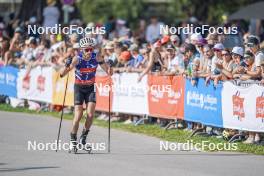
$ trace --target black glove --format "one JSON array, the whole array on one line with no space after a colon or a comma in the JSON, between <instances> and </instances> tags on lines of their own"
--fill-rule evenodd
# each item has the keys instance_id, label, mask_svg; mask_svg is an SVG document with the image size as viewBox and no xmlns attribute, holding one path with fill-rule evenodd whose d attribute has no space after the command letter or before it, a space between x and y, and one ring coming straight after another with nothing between
<instances>
[{"instance_id":1,"label":"black glove","mask_svg":"<svg viewBox=\"0 0 264 176\"><path fill-rule=\"evenodd\" d=\"M72 62L72 58L70 57L66 59L65 67L70 67L70 66Z\"/></svg>"}]
</instances>

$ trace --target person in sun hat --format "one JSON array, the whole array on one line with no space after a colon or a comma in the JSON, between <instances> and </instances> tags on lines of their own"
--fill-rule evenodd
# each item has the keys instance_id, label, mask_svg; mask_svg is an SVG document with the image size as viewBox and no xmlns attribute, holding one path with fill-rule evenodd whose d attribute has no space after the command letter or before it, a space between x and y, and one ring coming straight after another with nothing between
<instances>
[{"instance_id":1,"label":"person in sun hat","mask_svg":"<svg viewBox=\"0 0 264 176\"><path fill-rule=\"evenodd\" d=\"M105 63L100 53L100 49L97 53L96 50L96 46L97 44L95 38L85 38L79 40L79 47L80 51L79 55L75 56L72 48L69 48L67 52L68 56L66 60L65 66L59 75L62 77L64 76L75 67L75 72L74 95L74 114L73 123L70 135L71 139L72 149L77 146L77 134L80 121L83 115L83 103L87 104L86 105L87 116L82 133L80 137L80 143L84 145L86 144L86 138L92 124L95 108L96 103L95 82L95 77L97 66L100 65L102 69L110 75L112 74L112 71L108 64Z\"/></svg>"},{"instance_id":2,"label":"person in sun hat","mask_svg":"<svg viewBox=\"0 0 264 176\"><path fill-rule=\"evenodd\" d=\"M115 47L115 43L111 41L109 41L109 43L108 41L104 47L106 54L106 61L107 61L111 60L115 65L117 62L117 55L114 51Z\"/></svg>"}]
</instances>

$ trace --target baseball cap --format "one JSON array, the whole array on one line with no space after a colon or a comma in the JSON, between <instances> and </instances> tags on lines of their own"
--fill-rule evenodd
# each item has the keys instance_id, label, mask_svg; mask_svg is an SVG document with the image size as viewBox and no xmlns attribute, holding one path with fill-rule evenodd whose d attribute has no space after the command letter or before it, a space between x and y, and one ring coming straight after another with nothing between
<instances>
[{"instance_id":1,"label":"baseball cap","mask_svg":"<svg viewBox=\"0 0 264 176\"><path fill-rule=\"evenodd\" d=\"M123 51L122 53L121 51L120 58L121 60L126 61L130 60L131 56L131 55L129 51Z\"/></svg>"},{"instance_id":2,"label":"baseball cap","mask_svg":"<svg viewBox=\"0 0 264 176\"><path fill-rule=\"evenodd\" d=\"M114 42L109 42L105 45L105 49L113 49L114 47Z\"/></svg>"},{"instance_id":3,"label":"baseball cap","mask_svg":"<svg viewBox=\"0 0 264 176\"><path fill-rule=\"evenodd\" d=\"M73 45L73 49L79 49L80 48L79 43L74 43Z\"/></svg>"},{"instance_id":4,"label":"baseball cap","mask_svg":"<svg viewBox=\"0 0 264 176\"><path fill-rule=\"evenodd\" d=\"M197 45L203 45L203 46L207 44L207 40L203 38L202 38L197 41Z\"/></svg>"},{"instance_id":5,"label":"baseball cap","mask_svg":"<svg viewBox=\"0 0 264 176\"><path fill-rule=\"evenodd\" d=\"M248 39L247 46L251 47L257 45L261 44L260 43L260 42L257 36L252 35L248 37Z\"/></svg>"},{"instance_id":6,"label":"baseball cap","mask_svg":"<svg viewBox=\"0 0 264 176\"><path fill-rule=\"evenodd\" d=\"M206 40L218 40L218 38L217 34L211 33L209 33L206 38Z\"/></svg>"},{"instance_id":7,"label":"baseball cap","mask_svg":"<svg viewBox=\"0 0 264 176\"><path fill-rule=\"evenodd\" d=\"M232 50L232 51L233 54L237 54L243 57L244 53L244 51L242 47L235 46Z\"/></svg>"},{"instance_id":8,"label":"baseball cap","mask_svg":"<svg viewBox=\"0 0 264 176\"><path fill-rule=\"evenodd\" d=\"M170 41L170 36L166 35L161 39L161 43L162 45L165 44Z\"/></svg>"},{"instance_id":9,"label":"baseball cap","mask_svg":"<svg viewBox=\"0 0 264 176\"><path fill-rule=\"evenodd\" d=\"M193 44L189 43L186 43L185 46L185 52L189 51L194 52L196 52L196 48Z\"/></svg>"},{"instance_id":10,"label":"baseball cap","mask_svg":"<svg viewBox=\"0 0 264 176\"><path fill-rule=\"evenodd\" d=\"M197 41L203 38L201 34L199 33L195 33L191 35L190 39L193 40Z\"/></svg>"},{"instance_id":11,"label":"baseball cap","mask_svg":"<svg viewBox=\"0 0 264 176\"><path fill-rule=\"evenodd\" d=\"M37 22L37 18L35 16L31 16L33 17L30 17L29 22L31 24L33 24Z\"/></svg>"},{"instance_id":12,"label":"baseball cap","mask_svg":"<svg viewBox=\"0 0 264 176\"><path fill-rule=\"evenodd\" d=\"M129 51L138 51L139 49L138 45L134 44L133 44L129 47Z\"/></svg>"},{"instance_id":13,"label":"baseball cap","mask_svg":"<svg viewBox=\"0 0 264 176\"><path fill-rule=\"evenodd\" d=\"M213 48L213 50L217 50L215 51L219 50L218 51L220 50L224 50L225 48L223 44L221 43L216 43Z\"/></svg>"},{"instance_id":14,"label":"baseball cap","mask_svg":"<svg viewBox=\"0 0 264 176\"><path fill-rule=\"evenodd\" d=\"M246 51L244 54L244 58L253 58L254 60L254 54L251 52L250 51Z\"/></svg>"},{"instance_id":15,"label":"baseball cap","mask_svg":"<svg viewBox=\"0 0 264 176\"><path fill-rule=\"evenodd\" d=\"M37 40L35 38L31 38L30 36L29 42L30 44L37 45Z\"/></svg>"},{"instance_id":16,"label":"baseball cap","mask_svg":"<svg viewBox=\"0 0 264 176\"><path fill-rule=\"evenodd\" d=\"M15 33L22 33L24 31L19 27L18 26L15 30Z\"/></svg>"},{"instance_id":17,"label":"baseball cap","mask_svg":"<svg viewBox=\"0 0 264 176\"><path fill-rule=\"evenodd\" d=\"M175 41L179 42L180 40L180 38L176 35L172 35L171 34L170 39L172 42L177 42Z\"/></svg>"},{"instance_id":18,"label":"baseball cap","mask_svg":"<svg viewBox=\"0 0 264 176\"><path fill-rule=\"evenodd\" d=\"M170 49L175 50L175 47L172 45L170 44L166 46L166 50L172 50Z\"/></svg>"},{"instance_id":19,"label":"baseball cap","mask_svg":"<svg viewBox=\"0 0 264 176\"><path fill-rule=\"evenodd\" d=\"M126 23L126 21L122 19L117 19L116 23L120 25L125 25Z\"/></svg>"}]
</instances>

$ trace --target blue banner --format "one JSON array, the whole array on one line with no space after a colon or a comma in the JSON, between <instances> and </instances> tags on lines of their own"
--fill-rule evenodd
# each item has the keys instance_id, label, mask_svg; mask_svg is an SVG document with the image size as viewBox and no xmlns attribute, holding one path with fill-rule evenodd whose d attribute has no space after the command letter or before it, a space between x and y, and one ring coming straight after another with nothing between
<instances>
[{"instance_id":1,"label":"blue banner","mask_svg":"<svg viewBox=\"0 0 264 176\"><path fill-rule=\"evenodd\" d=\"M0 94L2 95L6 95L12 97L17 97L17 85L18 69L10 66L4 67L5 66L1 67L0 68Z\"/></svg>"},{"instance_id":2,"label":"blue banner","mask_svg":"<svg viewBox=\"0 0 264 176\"><path fill-rule=\"evenodd\" d=\"M186 80L185 90L184 109L184 120L195 122L199 122L203 124L208 125L219 127L223 127L222 110L222 103L221 96L222 84L217 85L215 88L212 82L208 85L206 87L204 79L199 79L198 83L194 86L192 85L190 80Z\"/></svg>"}]
</instances>

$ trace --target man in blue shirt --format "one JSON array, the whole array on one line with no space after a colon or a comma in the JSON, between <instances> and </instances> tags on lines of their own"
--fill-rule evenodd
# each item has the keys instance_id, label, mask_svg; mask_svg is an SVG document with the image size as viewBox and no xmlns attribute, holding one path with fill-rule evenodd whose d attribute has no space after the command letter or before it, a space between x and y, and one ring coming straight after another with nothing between
<instances>
[{"instance_id":1,"label":"man in blue shirt","mask_svg":"<svg viewBox=\"0 0 264 176\"><path fill-rule=\"evenodd\" d=\"M140 68L144 59L144 57L140 54L139 53L139 49L137 45L136 44L132 44L129 49L129 52L130 50L132 56L130 60L128 61L128 65L126 66L136 68Z\"/></svg>"}]
</instances>

